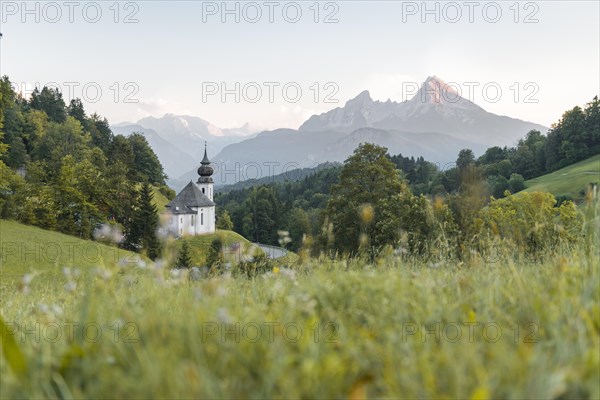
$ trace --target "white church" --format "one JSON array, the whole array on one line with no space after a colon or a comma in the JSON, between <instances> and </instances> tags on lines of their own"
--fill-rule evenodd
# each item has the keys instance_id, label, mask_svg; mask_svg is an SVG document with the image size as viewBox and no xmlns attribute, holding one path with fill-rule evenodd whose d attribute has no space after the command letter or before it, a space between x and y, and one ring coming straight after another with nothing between
<instances>
[{"instance_id":1,"label":"white church","mask_svg":"<svg viewBox=\"0 0 600 400\"><path fill-rule=\"evenodd\" d=\"M172 201L167 204L165 213L167 225L167 231L175 236L192 235L199 235L203 234L214 233L216 228L215 223L216 218L215 209L216 204L213 201L213 181L212 176L214 171L210 164L207 154L205 142L205 150L201 165L198 170L199 177L197 183L191 181Z\"/></svg>"}]
</instances>

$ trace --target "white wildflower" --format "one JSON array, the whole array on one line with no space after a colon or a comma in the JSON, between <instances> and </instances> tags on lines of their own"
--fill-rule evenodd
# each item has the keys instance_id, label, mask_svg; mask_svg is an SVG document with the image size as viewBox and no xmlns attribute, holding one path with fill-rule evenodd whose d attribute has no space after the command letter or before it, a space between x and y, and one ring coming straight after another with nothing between
<instances>
[{"instance_id":1,"label":"white wildflower","mask_svg":"<svg viewBox=\"0 0 600 400\"><path fill-rule=\"evenodd\" d=\"M72 292L76 290L77 286L77 284L73 281L68 281L64 286L65 290L69 292Z\"/></svg>"},{"instance_id":2,"label":"white wildflower","mask_svg":"<svg viewBox=\"0 0 600 400\"><path fill-rule=\"evenodd\" d=\"M34 277L34 274L25 274L22 279L22 284L25 285L29 285L32 281Z\"/></svg>"},{"instance_id":3,"label":"white wildflower","mask_svg":"<svg viewBox=\"0 0 600 400\"><path fill-rule=\"evenodd\" d=\"M57 304L52 304L50 307L50 308L52 312L55 316L59 317L63 315L63 309Z\"/></svg>"},{"instance_id":4,"label":"white wildflower","mask_svg":"<svg viewBox=\"0 0 600 400\"><path fill-rule=\"evenodd\" d=\"M219 321L226 324L230 324L234 322L233 320L226 309L224 308L219 308L219 310L217 312L217 317Z\"/></svg>"}]
</instances>

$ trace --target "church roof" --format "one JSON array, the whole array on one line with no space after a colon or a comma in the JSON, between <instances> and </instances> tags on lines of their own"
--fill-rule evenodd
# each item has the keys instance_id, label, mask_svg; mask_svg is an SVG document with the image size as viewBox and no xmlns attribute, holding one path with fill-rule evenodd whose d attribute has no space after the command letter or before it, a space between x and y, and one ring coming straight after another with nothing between
<instances>
[{"instance_id":1,"label":"church roof","mask_svg":"<svg viewBox=\"0 0 600 400\"><path fill-rule=\"evenodd\" d=\"M166 205L168 211L174 214L182 214L197 213L190 207L212 207L216 204L208 198L194 182L190 182L175 198Z\"/></svg>"}]
</instances>

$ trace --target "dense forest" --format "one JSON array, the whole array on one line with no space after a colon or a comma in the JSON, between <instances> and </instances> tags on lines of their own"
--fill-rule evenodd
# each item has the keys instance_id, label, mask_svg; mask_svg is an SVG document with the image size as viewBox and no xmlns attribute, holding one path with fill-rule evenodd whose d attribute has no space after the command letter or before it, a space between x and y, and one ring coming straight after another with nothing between
<instances>
[{"instance_id":1,"label":"dense forest","mask_svg":"<svg viewBox=\"0 0 600 400\"><path fill-rule=\"evenodd\" d=\"M135 133L128 137L113 134L106 119L96 114L87 115L80 99L73 99L66 105L60 92L51 88L36 89L28 100L15 93L7 76L0 80L0 217L88 239L92 238L120 242L121 246L134 250L145 249L153 259L160 251L155 232L159 220L152 202L152 186L170 197L173 191L165 186L165 176L160 162L143 135ZM114 228L111 234L98 233L97 228L105 223Z\"/></svg>"},{"instance_id":2,"label":"dense forest","mask_svg":"<svg viewBox=\"0 0 600 400\"><path fill-rule=\"evenodd\" d=\"M386 156L395 166L410 193L415 196L424 195L428 201L433 202L438 198L443 198L452 209L453 221L460 226L461 205L466 203L458 200L468 189L473 191L476 186L480 205L489 204L491 195L496 199L504 198L506 194L520 192L525 186L525 180L537 177L600 153L600 102L597 96L582 109L578 106L564 113L561 119L545 135L538 131L531 131L514 147L492 147L476 159L472 150L464 149L458 154L455 164L447 168L422 159L400 155ZM327 207L331 197L332 187L339 183L343 167L334 164L300 180L283 182L279 178L272 183L233 189L217 193L218 213L218 222L228 227L257 242L279 244L278 230L286 230L292 240L289 247L296 250L302 246L302 238L307 235L317 238L323 236L323 224L328 216ZM573 199L566 196L559 196L556 206ZM377 192L371 192L373 202ZM463 235L467 231L463 225Z\"/></svg>"}]
</instances>

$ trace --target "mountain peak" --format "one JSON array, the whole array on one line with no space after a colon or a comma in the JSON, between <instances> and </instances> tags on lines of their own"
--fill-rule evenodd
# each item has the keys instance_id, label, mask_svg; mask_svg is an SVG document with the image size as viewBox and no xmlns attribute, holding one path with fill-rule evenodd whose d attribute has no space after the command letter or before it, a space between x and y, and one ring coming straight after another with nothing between
<instances>
[{"instance_id":1,"label":"mountain peak","mask_svg":"<svg viewBox=\"0 0 600 400\"><path fill-rule=\"evenodd\" d=\"M347 101L346 106L364 106L364 105L372 103L373 101L368 90L364 90L354 98L350 100Z\"/></svg>"},{"instance_id":2,"label":"mountain peak","mask_svg":"<svg viewBox=\"0 0 600 400\"><path fill-rule=\"evenodd\" d=\"M448 105L455 105L466 101L454 88L435 75L428 77L422 85L411 101L425 104Z\"/></svg>"},{"instance_id":3,"label":"mountain peak","mask_svg":"<svg viewBox=\"0 0 600 400\"><path fill-rule=\"evenodd\" d=\"M435 75L431 76L428 76L426 80L425 79L425 84L431 83L433 84L437 83L443 86L444 86L448 85L440 78Z\"/></svg>"}]
</instances>

